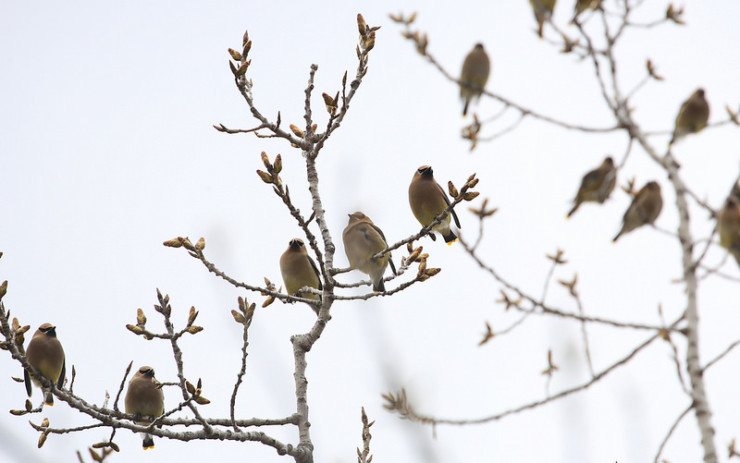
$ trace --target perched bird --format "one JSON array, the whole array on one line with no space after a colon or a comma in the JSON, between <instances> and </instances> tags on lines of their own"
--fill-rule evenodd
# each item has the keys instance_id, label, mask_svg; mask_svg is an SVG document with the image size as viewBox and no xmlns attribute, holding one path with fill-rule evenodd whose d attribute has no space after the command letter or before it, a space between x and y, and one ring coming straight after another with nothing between
<instances>
[{"instance_id":1,"label":"perched bird","mask_svg":"<svg viewBox=\"0 0 740 463\"><path fill-rule=\"evenodd\" d=\"M590 171L584 176L574 201L574 205L567 215L568 219L576 211L583 202L594 202L603 203L610 195L614 189L616 184L616 168L613 159L607 156L599 167Z\"/></svg>"},{"instance_id":2,"label":"perched bird","mask_svg":"<svg viewBox=\"0 0 740 463\"><path fill-rule=\"evenodd\" d=\"M34 334L26 350L26 357L29 363L44 377L52 382L58 388L62 388L65 378L65 372L66 368L64 351L61 344L56 335L56 327L48 323L43 323ZM28 371L24 370L24 376L25 384L28 396L30 397L32 393L32 379ZM53 407L54 401L52 391L45 391L45 404ZM44 388L40 382L35 378L33 378L33 383L40 387Z\"/></svg>"},{"instance_id":3,"label":"perched bird","mask_svg":"<svg viewBox=\"0 0 740 463\"><path fill-rule=\"evenodd\" d=\"M710 109L707 101L705 98L705 89L699 88L685 101L682 103L675 121L675 128L671 139L669 145L686 135L692 133L697 133L706 127L708 121Z\"/></svg>"},{"instance_id":4,"label":"perched bird","mask_svg":"<svg viewBox=\"0 0 740 463\"><path fill-rule=\"evenodd\" d=\"M543 36L543 27L545 22L550 19L553 13L556 2L556 0L530 0L531 5L538 25L538 35L541 39Z\"/></svg>"},{"instance_id":5,"label":"perched bird","mask_svg":"<svg viewBox=\"0 0 740 463\"><path fill-rule=\"evenodd\" d=\"M313 259L309 256L303 241L295 237L289 242L289 246L280 259L280 268L283 280L288 294L309 299L320 300L322 296L310 293L297 293L302 287L309 287L322 290L321 275ZM318 312L318 307L312 306L313 310Z\"/></svg>"},{"instance_id":6,"label":"perched bird","mask_svg":"<svg viewBox=\"0 0 740 463\"><path fill-rule=\"evenodd\" d=\"M129 382L127 392L125 398L125 409L127 414L132 414L136 416L134 423L141 425L148 425L156 418L160 416L164 413L164 399L162 390L160 384L155 378L154 370L148 366L141 366ZM144 450L154 448L153 436L145 433L143 439L143 446Z\"/></svg>"},{"instance_id":7,"label":"perched bird","mask_svg":"<svg viewBox=\"0 0 740 463\"><path fill-rule=\"evenodd\" d=\"M481 43L477 43L465 58L460 75L460 79L461 84L467 84L460 86L460 98L464 101L463 116L466 116L470 102L475 99L479 99L490 75L490 60Z\"/></svg>"},{"instance_id":8,"label":"perched bird","mask_svg":"<svg viewBox=\"0 0 740 463\"><path fill-rule=\"evenodd\" d=\"M373 283L373 289L376 293L385 291L383 276L389 263L394 274L397 274L390 252L378 258L372 258L375 254L386 249L387 243L383 233L366 215L359 211L349 215L349 222L343 233L343 240L346 254L351 267L369 275Z\"/></svg>"},{"instance_id":9,"label":"perched bird","mask_svg":"<svg viewBox=\"0 0 740 463\"><path fill-rule=\"evenodd\" d=\"M721 246L729 250L740 266L740 199L731 194L726 200L724 206L719 214L718 221L718 231Z\"/></svg>"},{"instance_id":10,"label":"perched bird","mask_svg":"<svg viewBox=\"0 0 740 463\"><path fill-rule=\"evenodd\" d=\"M739 181L734 184L730 193L730 197L731 196L735 197L740 203L740 181Z\"/></svg>"},{"instance_id":11,"label":"perched bird","mask_svg":"<svg viewBox=\"0 0 740 463\"><path fill-rule=\"evenodd\" d=\"M426 227L433 222L436 216L443 212L450 203L448 196L439 184L434 180L432 166L424 165L417 169L413 177L409 187L409 202L413 213L422 226ZM453 209L443 220L431 229L440 233L444 238L446 243L450 244L457 240L457 236L450 228L450 213L453 218L457 227L461 228L458 217ZM437 240L434 234L430 233L430 237L434 240Z\"/></svg>"},{"instance_id":12,"label":"perched bird","mask_svg":"<svg viewBox=\"0 0 740 463\"><path fill-rule=\"evenodd\" d=\"M623 217L623 224L621 229L617 235L613 238L614 243L623 234L631 231L645 224L653 224L659 215L661 211L663 204L660 185L654 181L650 181L637 192Z\"/></svg>"},{"instance_id":13,"label":"perched bird","mask_svg":"<svg viewBox=\"0 0 740 463\"><path fill-rule=\"evenodd\" d=\"M601 0L577 0L575 6L575 14L573 20L575 21L576 18L587 9L596 9L599 4L600 4Z\"/></svg>"}]
</instances>

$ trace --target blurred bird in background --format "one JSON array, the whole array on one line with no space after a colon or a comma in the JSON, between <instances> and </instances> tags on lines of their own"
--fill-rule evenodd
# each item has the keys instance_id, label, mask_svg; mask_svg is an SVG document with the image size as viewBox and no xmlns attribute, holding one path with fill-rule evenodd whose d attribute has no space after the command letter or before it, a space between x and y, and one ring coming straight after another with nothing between
<instances>
[{"instance_id":1,"label":"blurred bird in background","mask_svg":"<svg viewBox=\"0 0 740 463\"><path fill-rule=\"evenodd\" d=\"M607 156L599 167L588 172L582 179L581 184L574 200L574 205L567 215L568 218L575 213L582 203L587 202L597 202L601 204L608 198L614 189L616 184L616 168L613 159Z\"/></svg>"},{"instance_id":2,"label":"blurred bird in background","mask_svg":"<svg viewBox=\"0 0 740 463\"><path fill-rule=\"evenodd\" d=\"M697 133L707 126L710 111L708 103L705 97L705 89L699 88L685 101L682 103L675 121L675 128L671 139L668 145L671 145L684 136L691 133Z\"/></svg>"},{"instance_id":3,"label":"blurred bird in background","mask_svg":"<svg viewBox=\"0 0 740 463\"><path fill-rule=\"evenodd\" d=\"M617 235L613 238L614 243L622 235L646 224L653 224L661 212L663 204L660 185L654 181L650 181L637 192L623 217L623 224L621 229Z\"/></svg>"},{"instance_id":4,"label":"blurred bird in background","mask_svg":"<svg viewBox=\"0 0 740 463\"><path fill-rule=\"evenodd\" d=\"M535 18L538 24L538 35L541 39L543 36L543 29L544 23L550 19L554 11L556 0L529 0L532 7Z\"/></svg>"},{"instance_id":5,"label":"blurred bird in background","mask_svg":"<svg viewBox=\"0 0 740 463\"><path fill-rule=\"evenodd\" d=\"M460 85L460 96L464 103L463 112L463 116L467 115L469 103L475 99L479 99L490 75L490 60L481 43L477 43L465 58L462 68L459 81L464 85Z\"/></svg>"},{"instance_id":6,"label":"blurred bird in background","mask_svg":"<svg viewBox=\"0 0 740 463\"><path fill-rule=\"evenodd\" d=\"M740 266L740 200L732 193L726 200L724 205L719 214L718 221L718 229L720 245L729 251ZM733 188L733 193L736 191Z\"/></svg>"}]
</instances>

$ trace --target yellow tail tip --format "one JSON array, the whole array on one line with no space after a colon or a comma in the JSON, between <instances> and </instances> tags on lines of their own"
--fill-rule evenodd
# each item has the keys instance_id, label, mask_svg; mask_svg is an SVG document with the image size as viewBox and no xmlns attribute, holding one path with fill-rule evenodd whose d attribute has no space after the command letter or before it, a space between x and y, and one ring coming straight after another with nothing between
<instances>
[{"instance_id":1,"label":"yellow tail tip","mask_svg":"<svg viewBox=\"0 0 740 463\"><path fill-rule=\"evenodd\" d=\"M156 447L153 444L149 446L143 446L143 450L155 449L154 448Z\"/></svg>"},{"instance_id":2,"label":"yellow tail tip","mask_svg":"<svg viewBox=\"0 0 740 463\"><path fill-rule=\"evenodd\" d=\"M448 242L445 243L449 246L450 246L454 243L458 241L458 238L456 238Z\"/></svg>"}]
</instances>

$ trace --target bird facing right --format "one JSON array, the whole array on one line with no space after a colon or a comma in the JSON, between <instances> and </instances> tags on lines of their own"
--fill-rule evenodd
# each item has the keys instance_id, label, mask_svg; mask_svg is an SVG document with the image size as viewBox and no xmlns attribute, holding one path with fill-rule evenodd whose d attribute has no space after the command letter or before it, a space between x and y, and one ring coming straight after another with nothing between
<instances>
[{"instance_id":1,"label":"bird facing right","mask_svg":"<svg viewBox=\"0 0 740 463\"><path fill-rule=\"evenodd\" d=\"M125 407L126 413L136 415L135 423L141 425L148 425L156 418L160 416L164 413L164 399L161 387L158 381L154 377L155 373L152 367L146 366L141 366L129 382L127 392L125 398ZM148 434L144 434L142 446L144 450L154 448L154 444L153 437Z\"/></svg>"},{"instance_id":2,"label":"bird facing right","mask_svg":"<svg viewBox=\"0 0 740 463\"><path fill-rule=\"evenodd\" d=\"M41 373L41 375L53 383L58 388L62 388L65 378L65 355L61 344L56 335L56 327L48 323L43 323L34 334L26 350L26 357L29 363ZM38 386L43 388L39 381L34 378L32 379L28 371L24 369L24 380L28 396L30 397L32 393L32 382ZM49 391L45 391L45 404L52 406L54 403L53 394Z\"/></svg>"},{"instance_id":3,"label":"bird facing right","mask_svg":"<svg viewBox=\"0 0 740 463\"><path fill-rule=\"evenodd\" d=\"M482 43L477 43L465 58L459 79L462 85L460 87L460 97L463 101L463 116L467 115L469 103L475 99L479 99L490 75L490 61Z\"/></svg>"},{"instance_id":4,"label":"bird facing right","mask_svg":"<svg viewBox=\"0 0 740 463\"><path fill-rule=\"evenodd\" d=\"M434 179L432 167L424 164L416 170L409 187L409 203L414 215L423 227L430 225L438 214L442 213L450 205L450 201L446 193ZM451 244L457 240L455 233L450 229L451 215L457 227L461 228L458 217L453 209L442 221L434 226L432 230L440 233L444 237L446 244ZM429 235L432 239L436 240L435 234L431 233Z\"/></svg>"},{"instance_id":5,"label":"bird facing right","mask_svg":"<svg viewBox=\"0 0 740 463\"><path fill-rule=\"evenodd\" d=\"M708 121L710 109L706 99L704 89L699 88L685 101L682 103L675 121L674 131L671 139L668 144L671 145L684 136L693 133L697 133L706 127Z\"/></svg>"},{"instance_id":6,"label":"bird facing right","mask_svg":"<svg viewBox=\"0 0 740 463\"><path fill-rule=\"evenodd\" d=\"M614 243L622 235L646 224L653 224L661 212L663 204L660 185L654 181L650 181L637 192L623 217L623 224L621 229L617 235L613 238Z\"/></svg>"},{"instance_id":7,"label":"bird facing right","mask_svg":"<svg viewBox=\"0 0 740 463\"><path fill-rule=\"evenodd\" d=\"M345 251L351 267L369 275L373 283L373 291L378 292L385 292L383 277L389 263L394 274L397 273L389 252L378 258L373 258L373 256L387 248L387 243L383 233L364 213L358 211L349 215L348 225L343 232L343 240Z\"/></svg>"},{"instance_id":8,"label":"bird facing right","mask_svg":"<svg viewBox=\"0 0 740 463\"><path fill-rule=\"evenodd\" d=\"M613 159L607 156L599 167L590 171L584 176L574 201L574 205L567 215L568 219L575 212L583 202L597 202L601 204L608 198L614 189L616 184L616 168Z\"/></svg>"},{"instance_id":9,"label":"bird facing right","mask_svg":"<svg viewBox=\"0 0 740 463\"><path fill-rule=\"evenodd\" d=\"M720 245L729 250L740 266L740 199L731 194L726 200L724 205L718 216L718 230Z\"/></svg>"},{"instance_id":10,"label":"bird facing right","mask_svg":"<svg viewBox=\"0 0 740 463\"><path fill-rule=\"evenodd\" d=\"M577 0L575 6L575 12L573 20L575 21L580 14L587 9L595 9L600 5L601 0Z\"/></svg>"}]
</instances>

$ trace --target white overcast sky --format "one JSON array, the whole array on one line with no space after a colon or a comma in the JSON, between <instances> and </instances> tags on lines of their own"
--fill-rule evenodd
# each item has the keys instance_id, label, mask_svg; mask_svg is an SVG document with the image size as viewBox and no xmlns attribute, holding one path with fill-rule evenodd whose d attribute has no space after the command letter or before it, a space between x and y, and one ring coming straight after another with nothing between
<instances>
[{"instance_id":1,"label":"white overcast sky","mask_svg":"<svg viewBox=\"0 0 740 463\"><path fill-rule=\"evenodd\" d=\"M150 329L163 329L154 305L156 288L170 295L176 322L184 323L191 305L199 309L203 334L182 339L188 379L203 378L208 416L227 416L231 388L238 370L241 332L229 313L241 293L210 274L183 251L162 247L162 241L179 235L207 239L206 256L236 279L258 285L265 276L280 283L278 257L300 232L278 198L255 175L261 151L284 156L283 179L305 216L310 209L302 158L284 142L218 133L212 124L244 129L255 125L229 73L227 47L239 48L245 27L253 41L250 72L257 106L268 116L301 126L304 94L310 63L318 64L313 112L320 127L327 121L320 94L337 92L345 69L354 76L357 12L380 27L367 75L340 130L329 140L319 159L320 187L340 266L348 265L340 241L347 213L362 209L394 242L420 229L407 204L407 185L418 165L431 164L440 183L452 180L459 186L474 171L481 179L478 189L499 211L487 225L481 256L515 284L539 296L549 265L544 255L563 247L568 261L555 275L568 280L576 273L587 314L657 324L659 303L670 320L684 308L677 240L650 228L640 229L611 244L630 197L618 190L604 206L584 205L569 222L564 218L582 175L611 153L621 160L627 142L623 134L586 135L527 120L514 132L470 153L459 135L463 122L457 89L418 56L387 13L418 11L418 26L430 35L430 51L455 75L472 44L483 41L494 65L488 88L542 113L589 126L611 125L589 65L537 38L526 1L294 2L4 2L0 7L1 62L0 163L0 280L10 280L5 305L25 324L55 323L70 366L76 367L75 392L98 404L117 389L127 363L153 365L160 380L175 380L175 365L165 342L146 342L125 330L141 306L148 316ZM518 318L498 305L499 286L482 273L460 247L424 240L431 266L443 267L440 275L393 298L333 305L331 322L308 358L310 421L317 462L350 462L361 439L360 407L364 405L372 421L374 461L437 462L468 461L628 462L650 461L669 426L690 401L678 384L669 346L659 342L584 394L494 423L466 428L429 428L403 421L382 409L381 393L405 387L419 411L455 418L484 416L544 397L547 349L561 369L549 385L553 393L588 379L579 326L551 318L532 318L514 333L477 347L486 320L499 330ZM714 122L725 119L724 105L740 105L740 3L735 0L686 1L686 26L631 30L617 50L625 90L641 79L647 57L667 80L647 85L632 101L636 117L646 130L670 131L678 106L698 85L706 88ZM257 313L251 329L247 378L238 402L239 417L283 417L294 411L291 334L307 331L315 317L309 308L277 303ZM109 430L51 437L40 451L26 417L13 417L4 410L22 408L26 390L8 377L23 375L17 363L0 354L0 461L46 462L75 461L74 451L108 436ZM739 129L725 126L686 139L674 148L683 176L698 196L719 208L739 170ZM142 452L139 437L122 430L115 437L123 452L111 461L200 461L208 455L257 461L287 461L262 444L186 443L158 439L155 452ZM740 336L737 284L714 278L701 282L700 301L702 358L707 361ZM739 435L738 354L733 354L705 374L719 448ZM594 366L599 371L642 341L648 333L589 327ZM673 231L678 220L665 174L637 149L619 174L619 183L635 175L638 185L655 178L663 186L665 207L657 225ZM701 448L692 415L682 422L664 455L670 461L699 461ZM60 403L44 413L57 428L90 422ZM704 211L692 208L695 238L707 237L713 226ZM553 283L547 300L560 308L577 310L564 289ZM648 0L637 17L645 21L661 16L668 2ZM462 207L459 212L465 237L476 237L476 219ZM560 0L554 19L566 29L573 2ZM486 99L474 109L483 116L498 113L501 105ZM298 442L294 429L266 430L283 441ZM705 262L717 265L725 254L715 245ZM730 259L721 270L738 278L740 271ZM166 405L174 406L180 393L166 390ZM344 282L363 278L356 272L340 276ZM668 136L653 139L664 147Z\"/></svg>"}]
</instances>

